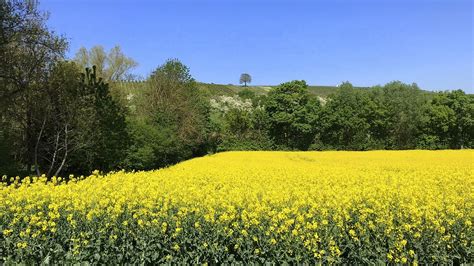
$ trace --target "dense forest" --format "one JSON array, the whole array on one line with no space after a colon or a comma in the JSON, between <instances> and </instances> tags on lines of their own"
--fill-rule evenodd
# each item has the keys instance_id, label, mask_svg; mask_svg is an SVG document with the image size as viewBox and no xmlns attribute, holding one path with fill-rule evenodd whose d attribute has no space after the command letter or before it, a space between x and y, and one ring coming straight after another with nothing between
<instances>
[{"instance_id":1,"label":"dense forest","mask_svg":"<svg viewBox=\"0 0 474 266\"><path fill-rule=\"evenodd\" d=\"M474 148L474 96L459 90L431 93L422 90L415 84L406 84L396 81L380 86L362 89L354 87L346 81L323 97L311 94L305 81L296 80L283 83L262 93L246 88L233 95L211 93L212 85L204 86L191 76L189 68L177 59L171 59L158 66L149 77L139 78L130 72L138 63L124 55L118 46L107 52L100 46L79 50L75 58L68 60L65 56L68 46L66 38L50 30L46 25L47 15L39 10L33 1L0 1L1 30L0 35L0 175L43 175L87 174L97 169L104 172L122 169L141 170L160 168L190 158L220 151L239 150L336 150L411 149L451 149ZM139 89L134 90L136 82L140 83Z\"/></svg>"}]
</instances>

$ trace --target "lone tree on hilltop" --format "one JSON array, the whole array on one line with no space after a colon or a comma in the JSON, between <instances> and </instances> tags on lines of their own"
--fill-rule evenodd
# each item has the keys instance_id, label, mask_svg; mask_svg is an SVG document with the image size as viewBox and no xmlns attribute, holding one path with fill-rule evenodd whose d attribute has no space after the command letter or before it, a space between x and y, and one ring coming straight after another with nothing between
<instances>
[{"instance_id":1,"label":"lone tree on hilltop","mask_svg":"<svg viewBox=\"0 0 474 266\"><path fill-rule=\"evenodd\" d=\"M247 84L247 83L251 83L251 78L250 74L245 73L241 74L239 82L240 82L241 85L243 83L246 88Z\"/></svg>"}]
</instances>

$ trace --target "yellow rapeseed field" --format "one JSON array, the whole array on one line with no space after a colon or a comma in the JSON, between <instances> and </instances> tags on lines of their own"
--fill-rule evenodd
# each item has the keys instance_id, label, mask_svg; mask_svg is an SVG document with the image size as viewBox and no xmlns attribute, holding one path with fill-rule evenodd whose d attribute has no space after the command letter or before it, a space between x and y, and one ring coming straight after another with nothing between
<instances>
[{"instance_id":1,"label":"yellow rapeseed field","mask_svg":"<svg viewBox=\"0 0 474 266\"><path fill-rule=\"evenodd\" d=\"M99 263L134 263L179 262L194 263L249 262L368 263L427 263L474 262L474 150L454 151L382 151L360 152L227 152L190 160L162 170L130 173L120 172L103 175L95 174L86 178L71 177L67 182L57 177L46 183L44 178L28 178L0 187L0 262L43 262L66 263L84 261Z\"/></svg>"}]
</instances>

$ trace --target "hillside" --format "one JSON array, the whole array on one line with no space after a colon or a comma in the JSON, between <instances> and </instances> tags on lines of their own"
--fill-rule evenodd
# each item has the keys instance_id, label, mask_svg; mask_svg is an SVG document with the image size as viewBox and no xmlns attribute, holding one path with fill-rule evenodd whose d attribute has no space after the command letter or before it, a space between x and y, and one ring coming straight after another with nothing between
<instances>
[{"instance_id":1,"label":"hillside","mask_svg":"<svg viewBox=\"0 0 474 266\"><path fill-rule=\"evenodd\" d=\"M258 96L258 94L265 94L272 89L275 85L254 86L250 86L244 87L243 86L230 84L226 85L222 84L206 83L197 83L200 89L207 92L211 95L234 95L245 89L255 92ZM332 93L336 91L337 87L335 86L309 86L308 89L311 94L325 98ZM361 87L357 87L357 89L365 89Z\"/></svg>"},{"instance_id":2,"label":"hillside","mask_svg":"<svg viewBox=\"0 0 474 266\"><path fill-rule=\"evenodd\" d=\"M247 89L254 92L258 95L266 94L273 88L277 85L259 86L249 86L245 87L238 85L228 84L226 85L222 84L206 83L198 82L197 87L211 97L219 96L221 95L232 96L237 94L243 90ZM139 81L141 82L120 82L112 84L112 87L122 94L128 95L133 94L139 93L145 87L145 82ZM337 90L337 86L309 86L308 89L311 94L320 97L325 98ZM367 89L369 88L363 87L354 87L357 89Z\"/></svg>"},{"instance_id":3,"label":"hillside","mask_svg":"<svg viewBox=\"0 0 474 266\"><path fill-rule=\"evenodd\" d=\"M219 96L221 95L232 96L237 94L243 90L247 89L256 93L256 95L263 95L268 93L272 88L276 87L276 85L272 85L250 86L245 87L240 85L226 84L219 84L198 82L197 87L211 97ZM112 88L117 92L123 95L133 95L140 92L145 86L145 81L139 81L135 82L133 81L131 82L118 82L112 84ZM311 86L311 85L307 87L311 95L322 97L320 98L326 98L337 90L338 86ZM357 90L364 90L371 89L370 87L353 87ZM432 95L435 93L431 91L422 90L428 95Z\"/></svg>"}]
</instances>

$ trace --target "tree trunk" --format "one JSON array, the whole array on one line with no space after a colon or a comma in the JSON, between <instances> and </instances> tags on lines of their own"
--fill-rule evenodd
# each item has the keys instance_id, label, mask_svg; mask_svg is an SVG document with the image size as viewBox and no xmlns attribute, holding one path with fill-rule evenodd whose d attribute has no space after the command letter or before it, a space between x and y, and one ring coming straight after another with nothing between
<instances>
[{"instance_id":1,"label":"tree trunk","mask_svg":"<svg viewBox=\"0 0 474 266\"><path fill-rule=\"evenodd\" d=\"M46 117L45 117L42 124L39 134L37 138L36 144L35 146L34 161L34 165L35 171L37 176L40 176L40 172L38 162L38 153L39 143L41 139L45 125L46 121Z\"/></svg>"},{"instance_id":2,"label":"tree trunk","mask_svg":"<svg viewBox=\"0 0 474 266\"><path fill-rule=\"evenodd\" d=\"M64 134L65 134L64 139L64 147L65 151L62 162L61 163L54 175L54 176L58 176L64 166L67 159L68 153L68 126L67 124L65 125Z\"/></svg>"}]
</instances>

